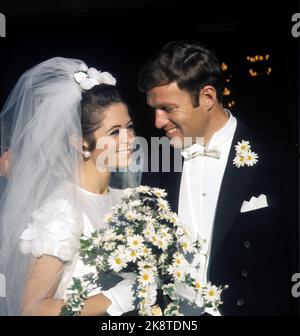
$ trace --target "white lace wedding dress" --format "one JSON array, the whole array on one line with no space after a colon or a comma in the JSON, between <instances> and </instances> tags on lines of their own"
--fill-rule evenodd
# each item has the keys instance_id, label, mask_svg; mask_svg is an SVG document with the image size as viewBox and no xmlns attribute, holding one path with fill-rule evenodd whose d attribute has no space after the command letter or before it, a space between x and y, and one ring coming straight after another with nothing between
<instances>
[{"instance_id":1,"label":"white lace wedding dress","mask_svg":"<svg viewBox=\"0 0 300 336\"><path fill-rule=\"evenodd\" d=\"M122 190L109 188L108 193L100 195L89 192L71 183L65 182L59 189L55 191L43 205L38 210L34 211L31 222L21 236L21 244L20 246L22 253L26 254L30 253L37 258L43 255L48 255L56 257L65 262L65 267L58 287L54 296L55 298L66 299L66 291L70 286L73 277L81 276L91 271L79 258L80 237L82 233L88 237L95 229L105 228L104 216L109 213L112 208L120 202ZM89 296L97 294L101 291L98 289L88 294Z\"/></svg>"}]
</instances>

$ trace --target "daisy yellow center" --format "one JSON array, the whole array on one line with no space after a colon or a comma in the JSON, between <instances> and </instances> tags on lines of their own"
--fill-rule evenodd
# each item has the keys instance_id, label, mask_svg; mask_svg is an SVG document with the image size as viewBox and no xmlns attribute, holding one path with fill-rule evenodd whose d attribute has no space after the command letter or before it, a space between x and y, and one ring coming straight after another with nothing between
<instances>
[{"instance_id":1,"label":"daisy yellow center","mask_svg":"<svg viewBox=\"0 0 300 336\"><path fill-rule=\"evenodd\" d=\"M241 146L241 150L244 150L242 151L246 150L247 146L246 148L246 145L243 145Z\"/></svg>"},{"instance_id":2,"label":"daisy yellow center","mask_svg":"<svg viewBox=\"0 0 300 336\"><path fill-rule=\"evenodd\" d=\"M133 246L134 244L135 246L139 244L140 243L136 240L134 240L133 242Z\"/></svg>"},{"instance_id":3,"label":"daisy yellow center","mask_svg":"<svg viewBox=\"0 0 300 336\"><path fill-rule=\"evenodd\" d=\"M244 161L244 157L242 156L240 156L239 159L242 163Z\"/></svg>"},{"instance_id":4,"label":"daisy yellow center","mask_svg":"<svg viewBox=\"0 0 300 336\"><path fill-rule=\"evenodd\" d=\"M148 274L144 274L143 277L144 282L145 281L149 280L149 275Z\"/></svg>"},{"instance_id":5,"label":"daisy yellow center","mask_svg":"<svg viewBox=\"0 0 300 336\"><path fill-rule=\"evenodd\" d=\"M176 264L181 264L181 260L180 259L176 259Z\"/></svg>"},{"instance_id":6,"label":"daisy yellow center","mask_svg":"<svg viewBox=\"0 0 300 336\"><path fill-rule=\"evenodd\" d=\"M187 248L188 247L187 243L183 243L182 246L183 248Z\"/></svg>"},{"instance_id":7,"label":"daisy yellow center","mask_svg":"<svg viewBox=\"0 0 300 336\"><path fill-rule=\"evenodd\" d=\"M208 294L211 298L212 297L215 295L215 292L212 290L209 290Z\"/></svg>"},{"instance_id":8,"label":"daisy yellow center","mask_svg":"<svg viewBox=\"0 0 300 336\"><path fill-rule=\"evenodd\" d=\"M200 289L201 287L201 286L200 282L196 282L196 287L195 285L196 289Z\"/></svg>"},{"instance_id":9,"label":"daisy yellow center","mask_svg":"<svg viewBox=\"0 0 300 336\"><path fill-rule=\"evenodd\" d=\"M177 272L176 274L179 279L181 276L181 272Z\"/></svg>"},{"instance_id":10,"label":"daisy yellow center","mask_svg":"<svg viewBox=\"0 0 300 336\"><path fill-rule=\"evenodd\" d=\"M155 237L151 238L154 240L152 241L157 241L157 238Z\"/></svg>"},{"instance_id":11,"label":"daisy yellow center","mask_svg":"<svg viewBox=\"0 0 300 336\"><path fill-rule=\"evenodd\" d=\"M122 262L121 258L116 258L115 261L115 263L119 265L119 264L123 263Z\"/></svg>"},{"instance_id":12,"label":"daisy yellow center","mask_svg":"<svg viewBox=\"0 0 300 336\"><path fill-rule=\"evenodd\" d=\"M249 154L247 157L247 160L251 160L252 158L251 154L250 156Z\"/></svg>"},{"instance_id":13,"label":"daisy yellow center","mask_svg":"<svg viewBox=\"0 0 300 336\"><path fill-rule=\"evenodd\" d=\"M136 252L134 251L132 251L130 255L133 257L136 256Z\"/></svg>"}]
</instances>

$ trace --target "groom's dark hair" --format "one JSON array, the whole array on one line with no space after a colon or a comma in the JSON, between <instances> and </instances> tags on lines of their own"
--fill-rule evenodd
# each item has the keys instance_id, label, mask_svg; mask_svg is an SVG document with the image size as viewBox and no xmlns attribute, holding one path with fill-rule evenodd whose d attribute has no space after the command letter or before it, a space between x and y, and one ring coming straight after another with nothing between
<instances>
[{"instance_id":1,"label":"groom's dark hair","mask_svg":"<svg viewBox=\"0 0 300 336\"><path fill-rule=\"evenodd\" d=\"M161 86L176 82L179 88L186 91L190 94L194 108L199 105L198 99L201 89L206 85L212 85L216 90L218 101L222 103L223 89L224 87L222 71L218 60L214 52L204 47L195 41L173 41L165 45L162 49L159 54L152 58L141 70L138 77L138 87L140 91L147 92L155 87Z\"/></svg>"}]
</instances>

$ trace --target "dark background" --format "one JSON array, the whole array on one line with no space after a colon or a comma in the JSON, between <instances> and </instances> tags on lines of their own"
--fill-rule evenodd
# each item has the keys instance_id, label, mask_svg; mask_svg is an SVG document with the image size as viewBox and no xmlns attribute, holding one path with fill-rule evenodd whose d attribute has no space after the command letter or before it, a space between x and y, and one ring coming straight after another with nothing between
<instances>
[{"instance_id":1,"label":"dark background","mask_svg":"<svg viewBox=\"0 0 300 336\"><path fill-rule=\"evenodd\" d=\"M0 38L0 106L4 103L10 91L20 75L26 70L39 62L55 56L78 58L99 69L112 72L117 78L122 91L130 106L135 120L138 134L147 137L160 134L153 126L153 113L146 107L144 95L137 90L136 81L138 72L147 59L164 44L170 40L195 39L214 49L221 62L226 62L228 69L224 74L226 78L230 78L229 88L232 94L224 100L225 105L230 101L235 101L232 111L258 130L282 137L295 146L298 141L298 45L300 40L291 36L291 29L293 25L291 21L292 14L300 11L300 7L297 1L221 1L188 1L109 0L15 1L0 0L0 12L5 14L7 22L6 38ZM262 55L270 54L269 62L259 62L251 67L260 73L264 73L268 67L273 68L271 74L254 77L249 76L250 64L247 60L247 56Z\"/></svg>"}]
</instances>

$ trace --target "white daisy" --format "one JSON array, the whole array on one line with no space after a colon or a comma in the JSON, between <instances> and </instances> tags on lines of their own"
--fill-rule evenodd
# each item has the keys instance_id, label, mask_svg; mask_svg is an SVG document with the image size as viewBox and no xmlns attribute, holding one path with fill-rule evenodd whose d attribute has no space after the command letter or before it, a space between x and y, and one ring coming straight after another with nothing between
<instances>
[{"instance_id":1,"label":"white daisy","mask_svg":"<svg viewBox=\"0 0 300 336\"><path fill-rule=\"evenodd\" d=\"M104 233L104 239L107 241L112 241L117 239L118 237L118 236L114 230L115 229L107 229Z\"/></svg>"},{"instance_id":2,"label":"white daisy","mask_svg":"<svg viewBox=\"0 0 300 336\"><path fill-rule=\"evenodd\" d=\"M179 267L174 267L174 265L170 265L167 270L168 274L170 274L173 278L175 282L180 282L184 281L186 273L186 272L183 268Z\"/></svg>"},{"instance_id":3,"label":"white daisy","mask_svg":"<svg viewBox=\"0 0 300 336\"><path fill-rule=\"evenodd\" d=\"M172 212L169 217L169 221L175 225L176 226L178 226L180 222L178 217L176 213L174 212Z\"/></svg>"},{"instance_id":4,"label":"white daisy","mask_svg":"<svg viewBox=\"0 0 300 336\"><path fill-rule=\"evenodd\" d=\"M133 236L134 234L134 229L131 227L126 227L125 230L125 234L128 236Z\"/></svg>"},{"instance_id":5,"label":"white daisy","mask_svg":"<svg viewBox=\"0 0 300 336\"><path fill-rule=\"evenodd\" d=\"M149 241L154 245L157 246L159 238L159 237L158 235L154 233L155 234L153 234L149 237Z\"/></svg>"},{"instance_id":6,"label":"white daisy","mask_svg":"<svg viewBox=\"0 0 300 336\"><path fill-rule=\"evenodd\" d=\"M160 198L161 197L166 197L167 195L167 194L164 189L157 188L153 188L153 190L152 190L154 195Z\"/></svg>"},{"instance_id":7,"label":"white daisy","mask_svg":"<svg viewBox=\"0 0 300 336\"><path fill-rule=\"evenodd\" d=\"M217 302L221 301L220 300L221 291L215 286L210 284L208 284L206 289L204 289L204 298L209 302L213 302L211 303Z\"/></svg>"},{"instance_id":8,"label":"white daisy","mask_svg":"<svg viewBox=\"0 0 300 336\"><path fill-rule=\"evenodd\" d=\"M141 251L141 255L142 253L145 257L149 257L151 254L151 249L145 246L144 246Z\"/></svg>"},{"instance_id":9,"label":"white daisy","mask_svg":"<svg viewBox=\"0 0 300 336\"><path fill-rule=\"evenodd\" d=\"M168 249L169 244L168 240L163 236L162 235L158 235L158 237L157 246L164 251L166 251L167 247Z\"/></svg>"},{"instance_id":10,"label":"white daisy","mask_svg":"<svg viewBox=\"0 0 300 336\"><path fill-rule=\"evenodd\" d=\"M136 190L138 193L146 193L151 195L151 190L149 186L145 186L141 185L137 187Z\"/></svg>"},{"instance_id":11,"label":"white daisy","mask_svg":"<svg viewBox=\"0 0 300 336\"><path fill-rule=\"evenodd\" d=\"M185 265L187 261L186 260L183 255L179 253L175 253L173 257L173 263L174 267L181 267Z\"/></svg>"},{"instance_id":12,"label":"white daisy","mask_svg":"<svg viewBox=\"0 0 300 336\"><path fill-rule=\"evenodd\" d=\"M108 261L110 266L113 271L118 272L120 271L127 266L127 259L125 254L124 253L120 253L117 249L109 258Z\"/></svg>"},{"instance_id":13,"label":"white daisy","mask_svg":"<svg viewBox=\"0 0 300 336\"><path fill-rule=\"evenodd\" d=\"M111 213L109 214L108 214L104 216L104 223L107 223L111 222L114 218L113 214Z\"/></svg>"},{"instance_id":14,"label":"white daisy","mask_svg":"<svg viewBox=\"0 0 300 336\"><path fill-rule=\"evenodd\" d=\"M205 285L200 278L201 277L196 277L193 283L193 284L195 288L198 292L202 292L205 287Z\"/></svg>"},{"instance_id":15,"label":"white daisy","mask_svg":"<svg viewBox=\"0 0 300 336\"><path fill-rule=\"evenodd\" d=\"M150 239L155 233L155 230L153 226L151 225L146 225L145 230L144 228L143 234L146 239Z\"/></svg>"},{"instance_id":16,"label":"white daisy","mask_svg":"<svg viewBox=\"0 0 300 336\"><path fill-rule=\"evenodd\" d=\"M157 202L159 209L163 211L167 211L169 210L169 206L168 202L164 199L162 198L158 198Z\"/></svg>"},{"instance_id":17,"label":"white daisy","mask_svg":"<svg viewBox=\"0 0 300 336\"><path fill-rule=\"evenodd\" d=\"M245 163L245 157L241 155L237 155L234 159L233 162L237 168L244 167Z\"/></svg>"},{"instance_id":18,"label":"white daisy","mask_svg":"<svg viewBox=\"0 0 300 336\"><path fill-rule=\"evenodd\" d=\"M255 165L258 161L258 155L254 152L253 152L250 151L245 154L245 162L247 166L251 166Z\"/></svg>"},{"instance_id":19,"label":"white daisy","mask_svg":"<svg viewBox=\"0 0 300 336\"><path fill-rule=\"evenodd\" d=\"M127 251L127 246L125 245L119 245L118 244L117 248L116 252L117 251L121 254L125 255Z\"/></svg>"},{"instance_id":20,"label":"white daisy","mask_svg":"<svg viewBox=\"0 0 300 336\"><path fill-rule=\"evenodd\" d=\"M170 214L169 208L165 209L166 210L162 209L159 209L163 212L160 212L159 217L159 219L164 220L170 222L172 218ZM167 205L168 207L170 206L168 205ZM164 204L163 206L165 206Z\"/></svg>"},{"instance_id":21,"label":"white daisy","mask_svg":"<svg viewBox=\"0 0 300 336\"><path fill-rule=\"evenodd\" d=\"M137 296L138 298L143 300L144 303L146 303L146 300L149 294L148 293L148 287L139 287L139 292L138 290Z\"/></svg>"},{"instance_id":22,"label":"white daisy","mask_svg":"<svg viewBox=\"0 0 300 336\"><path fill-rule=\"evenodd\" d=\"M150 206L146 205L142 205L140 208L140 210L143 215L143 217L144 221L146 217L151 217L152 219L152 208Z\"/></svg>"},{"instance_id":23,"label":"white daisy","mask_svg":"<svg viewBox=\"0 0 300 336\"><path fill-rule=\"evenodd\" d=\"M102 245L100 246L102 246L105 241L105 239L104 234L100 233L102 234L99 233L96 237L92 237L93 243L93 245L98 246Z\"/></svg>"},{"instance_id":24,"label":"white daisy","mask_svg":"<svg viewBox=\"0 0 300 336\"><path fill-rule=\"evenodd\" d=\"M195 249L191 240L184 236L182 236L181 238L180 236L179 242L182 248L185 253L191 253L195 251Z\"/></svg>"},{"instance_id":25,"label":"white daisy","mask_svg":"<svg viewBox=\"0 0 300 336\"><path fill-rule=\"evenodd\" d=\"M170 236L169 229L167 226L164 225L160 227L159 230L159 234L163 236L163 237L167 237Z\"/></svg>"},{"instance_id":26,"label":"white daisy","mask_svg":"<svg viewBox=\"0 0 300 336\"><path fill-rule=\"evenodd\" d=\"M181 236L185 233L184 232L183 226L182 228L181 226L177 228L176 233L177 236Z\"/></svg>"},{"instance_id":27,"label":"white daisy","mask_svg":"<svg viewBox=\"0 0 300 336\"><path fill-rule=\"evenodd\" d=\"M186 237L190 239L190 238L193 234L188 228L184 227L183 228L183 235Z\"/></svg>"},{"instance_id":28,"label":"white daisy","mask_svg":"<svg viewBox=\"0 0 300 336\"><path fill-rule=\"evenodd\" d=\"M140 214L135 211L127 211L125 214L126 219L129 221L135 221L140 219Z\"/></svg>"},{"instance_id":29,"label":"white daisy","mask_svg":"<svg viewBox=\"0 0 300 336\"><path fill-rule=\"evenodd\" d=\"M179 267L174 267L173 270L173 275L172 273L175 282L183 282L185 280L186 272L183 268Z\"/></svg>"},{"instance_id":30,"label":"white daisy","mask_svg":"<svg viewBox=\"0 0 300 336\"><path fill-rule=\"evenodd\" d=\"M141 287L139 287L139 292L137 296L142 299L146 301L143 301L147 304L151 305L155 304L157 292L156 293L157 285L155 284L150 284L149 286Z\"/></svg>"},{"instance_id":31,"label":"white daisy","mask_svg":"<svg viewBox=\"0 0 300 336\"><path fill-rule=\"evenodd\" d=\"M156 221L155 218L154 218L151 216L147 215L143 217L143 219L146 223L148 228L148 225L154 225Z\"/></svg>"},{"instance_id":32,"label":"white daisy","mask_svg":"<svg viewBox=\"0 0 300 336\"><path fill-rule=\"evenodd\" d=\"M130 248L131 249L136 251L141 249L143 246L144 238L140 235L134 235L127 238L127 242Z\"/></svg>"},{"instance_id":33,"label":"white daisy","mask_svg":"<svg viewBox=\"0 0 300 336\"><path fill-rule=\"evenodd\" d=\"M139 275L138 278L139 282L142 287L146 287L151 285L154 281L155 280L153 272L150 270L145 269L141 270Z\"/></svg>"},{"instance_id":34,"label":"white daisy","mask_svg":"<svg viewBox=\"0 0 300 336\"><path fill-rule=\"evenodd\" d=\"M141 206L142 204L141 200L133 200L129 202L129 206L132 207L132 208Z\"/></svg>"},{"instance_id":35,"label":"white daisy","mask_svg":"<svg viewBox=\"0 0 300 336\"><path fill-rule=\"evenodd\" d=\"M115 248L116 244L115 242L107 241L106 241L103 246L104 250L109 251L111 251Z\"/></svg>"},{"instance_id":36,"label":"white daisy","mask_svg":"<svg viewBox=\"0 0 300 336\"><path fill-rule=\"evenodd\" d=\"M250 150L251 146L250 147L249 141L245 141L243 139L240 143L239 141L238 143L235 147L235 149L238 154L248 152Z\"/></svg>"},{"instance_id":37,"label":"white daisy","mask_svg":"<svg viewBox=\"0 0 300 336\"><path fill-rule=\"evenodd\" d=\"M151 263L149 261L147 261L152 258L147 258L149 259L146 261L147 260L139 261L138 264L138 268L141 270L145 270L143 269L150 270L151 270L152 273L156 273L157 271L156 266Z\"/></svg>"},{"instance_id":38,"label":"white daisy","mask_svg":"<svg viewBox=\"0 0 300 336\"><path fill-rule=\"evenodd\" d=\"M129 250L128 253L127 258L129 262L136 262L137 258L139 257L139 253L137 251L133 250Z\"/></svg>"}]
</instances>

